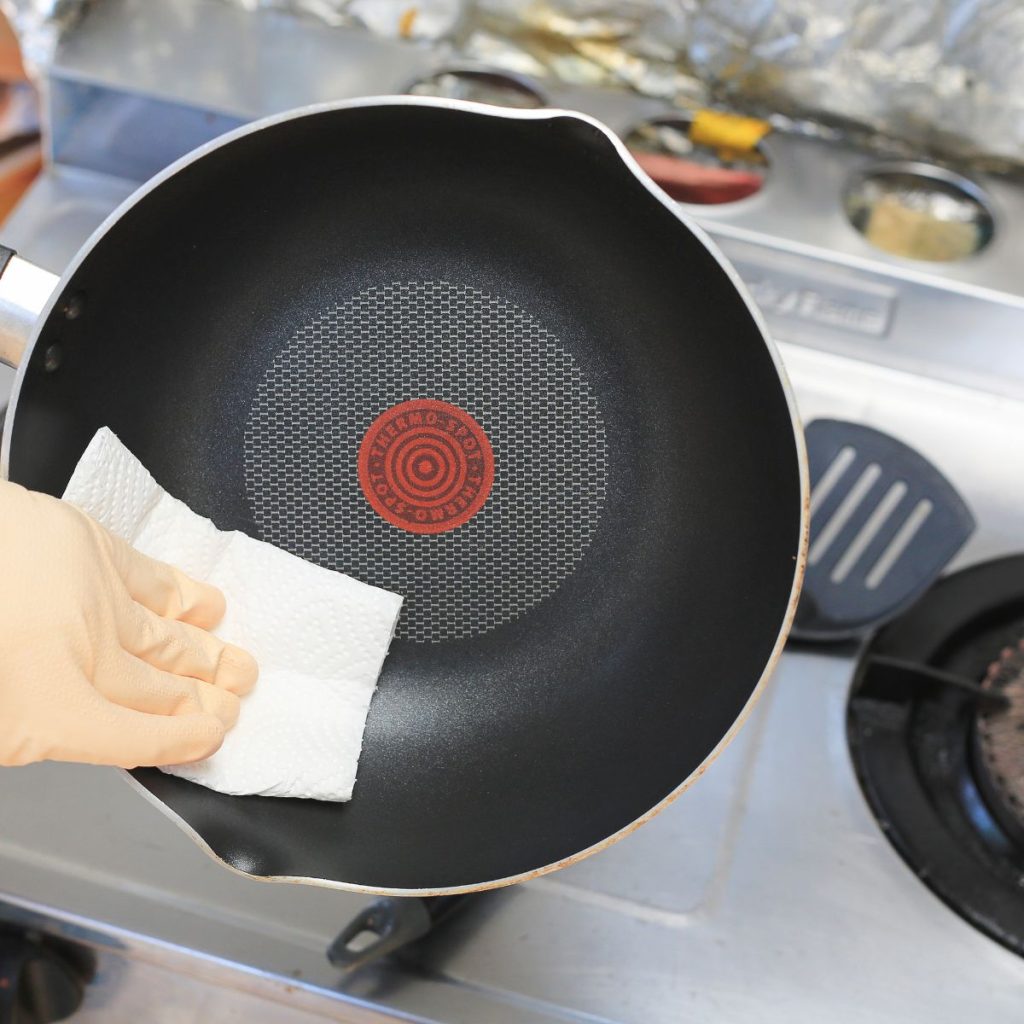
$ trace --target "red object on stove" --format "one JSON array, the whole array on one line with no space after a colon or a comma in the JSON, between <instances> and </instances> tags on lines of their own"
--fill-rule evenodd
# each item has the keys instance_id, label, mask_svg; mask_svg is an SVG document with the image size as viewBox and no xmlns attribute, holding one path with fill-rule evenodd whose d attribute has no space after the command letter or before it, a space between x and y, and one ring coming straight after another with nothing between
<instances>
[{"instance_id":1,"label":"red object on stove","mask_svg":"<svg viewBox=\"0 0 1024 1024\"><path fill-rule=\"evenodd\" d=\"M736 201L754 194L759 191L763 183L763 176L755 172L713 167L667 155L633 151L632 155L643 170L670 196L678 201L699 204L716 204Z\"/></svg>"}]
</instances>

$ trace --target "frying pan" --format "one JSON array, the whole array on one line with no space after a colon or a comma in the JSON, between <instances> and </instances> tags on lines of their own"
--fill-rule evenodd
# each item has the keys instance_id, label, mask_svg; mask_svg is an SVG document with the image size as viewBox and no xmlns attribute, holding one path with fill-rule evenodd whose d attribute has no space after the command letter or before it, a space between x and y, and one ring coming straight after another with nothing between
<instances>
[{"instance_id":1,"label":"frying pan","mask_svg":"<svg viewBox=\"0 0 1024 1024\"><path fill-rule=\"evenodd\" d=\"M379 893L424 895L478 890L526 879L573 862L627 834L686 789L733 735L780 654L794 611L804 564L807 486L802 437L780 362L737 276L704 236L644 175L612 133L588 117L556 110L507 111L465 103L408 97L364 100L300 110L244 127L194 152L145 185L95 232L58 282L12 255L1 280L3 351L19 368L3 436L2 473L29 487L59 495L94 431L108 424L166 488L223 529L240 529L311 560L406 595L402 619L369 714L354 798L348 804L222 795L149 768L131 772L135 784L211 854L241 873ZM439 403L489 454L493 480L467 472L456 445L387 411L405 403ZM362 444L374 422L390 425L409 457L382 468L384 492L360 477ZM426 499L455 479L461 489L440 511Z\"/></svg>"}]
</instances>

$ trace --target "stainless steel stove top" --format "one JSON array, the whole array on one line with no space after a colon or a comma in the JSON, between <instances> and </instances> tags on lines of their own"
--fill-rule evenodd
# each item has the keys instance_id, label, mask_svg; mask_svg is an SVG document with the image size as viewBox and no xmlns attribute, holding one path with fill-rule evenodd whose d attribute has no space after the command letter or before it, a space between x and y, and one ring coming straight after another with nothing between
<instances>
[{"instance_id":1,"label":"stainless steel stove top","mask_svg":"<svg viewBox=\"0 0 1024 1024\"><path fill-rule=\"evenodd\" d=\"M851 1022L1016 1023L1024 993L1024 961L966 924L917 879L885 838L857 786L845 737L845 711L856 651L848 648L822 653L789 650L745 729L697 785L646 827L603 853L547 878L481 897L425 943L415 965L383 964L342 981L324 958L327 944L366 900L356 895L241 879L218 866L111 770L50 764L0 772L0 917L39 923L100 948L100 973L83 1020L139 1019L177 1021L188 1007L196 1019L298 1021L300 1013L359 1022L395 1018L451 1022L572 1021L643 1022L770 1020ZM698 213L766 303L804 417L846 417L890 431L934 461L962 492L980 524L956 566L1024 549L1024 305L1007 287L1024 280L1019 239L1024 231L1024 196L1000 185L1001 232L1010 232L993 281L928 270L858 251L850 240L831 250L808 243L823 198L813 191L793 211L800 228L774 229L770 206ZM4 230L5 241L56 272L134 183L58 164L39 181ZM787 291L812 296L802 304L777 298Z\"/></svg>"}]
</instances>

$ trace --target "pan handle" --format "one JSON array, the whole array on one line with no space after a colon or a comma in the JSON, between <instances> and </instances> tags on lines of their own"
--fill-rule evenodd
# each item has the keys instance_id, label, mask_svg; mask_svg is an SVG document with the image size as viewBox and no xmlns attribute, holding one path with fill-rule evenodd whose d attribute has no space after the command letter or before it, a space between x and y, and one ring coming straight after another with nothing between
<instances>
[{"instance_id":1,"label":"pan handle","mask_svg":"<svg viewBox=\"0 0 1024 1024\"><path fill-rule=\"evenodd\" d=\"M59 277L17 256L13 249L0 245L0 362L16 368L20 363L40 315L58 282Z\"/></svg>"},{"instance_id":2,"label":"pan handle","mask_svg":"<svg viewBox=\"0 0 1024 1024\"><path fill-rule=\"evenodd\" d=\"M345 971L354 970L374 960L381 958L424 935L430 930L431 922L428 906L422 898L381 898L368 905L351 920L326 951L329 962L334 966ZM354 942L363 934L374 935L372 941L359 946Z\"/></svg>"},{"instance_id":3,"label":"pan handle","mask_svg":"<svg viewBox=\"0 0 1024 1024\"><path fill-rule=\"evenodd\" d=\"M427 934L433 927L470 897L464 895L437 897L385 897L371 903L352 919L328 948L327 957L332 965L346 972L355 970L397 951ZM355 945L353 941L366 932L375 937L364 945Z\"/></svg>"}]
</instances>

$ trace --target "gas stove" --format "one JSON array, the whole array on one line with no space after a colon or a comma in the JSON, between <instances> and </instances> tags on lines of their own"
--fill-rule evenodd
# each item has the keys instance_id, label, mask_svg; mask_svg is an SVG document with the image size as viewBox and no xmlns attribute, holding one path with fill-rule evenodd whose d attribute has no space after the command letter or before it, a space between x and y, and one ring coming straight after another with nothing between
<instances>
[{"instance_id":1,"label":"gas stove","mask_svg":"<svg viewBox=\"0 0 1024 1024\"><path fill-rule=\"evenodd\" d=\"M848 724L851 749L861 785L883 829L918 877L965 920L1018 954L1024 954L1024 832L1022 695L1024 680L1024 555L983 562L945 578L912 609L873 638L860 664L851 695Z\"/></svg>"},{"instance_id":2,"label":"gas stove","mask_svg":"<svg viewBox=\"0 0 1024 1024\"><path fill-rule=\"evenodd\" d=\"M736 264L766 311L805 420L828 416L868 424L897 436L935 463L964 496L979 525L943 582L871 646L790 647L750 721L699 784L645 827L612 848L557 874L475 898L408 954L342 978L324 954L339 931L367 902L361 895L248 880L222 869L111 770L49 763L0 773L0 922L71 941L95 956L95 973L78 1020L91 1021L206 1019L293 1022L318 1019L462 1022L795 1020L1006 1023L1019 1020L1024 987L1019 921L997 920L998 894L978 904L978 888L1002 885L1019 908L1019 845L1013 850L1013 805L990 767L1007 753L985 753L1006 706L999 666L1024 614L979 565L1024 552L1024 411L1023 190L1002 182L981 182L995 215L995 237L984 253L947 265L916 263L878 253L845 222L836 199L846 179L870 162L864 155L812 140L768 137L772 174L762 193L729 205L692 211ZM50 77L51 158L48 169L4 228L4 241L53 271L60 271L92 229L148 174L191 145L241 119L311 100L399 90L442 60L434 54L275 19L276 49L265 42L266 22L219 3L111 1L95 7L59 55ZM976 687L921 687L910 706L896 707L875 674L885 657L917 660ZM917 794L919 804L952 806L948 823L911 835L890 785L946 771L953 792ZM964 581L1002 611L981 620L956 599L957 620L911 651L900 637ZM593 112L619 130L656 110L647 101L567 90L548 98ZM236 62L257 52L280 53L285 26L304 62L257 81ZM941 868L957 857L978 874L954 886ZM887 742L904 760L879 762L867 749Z\"/></svg>"}]
</instances>

